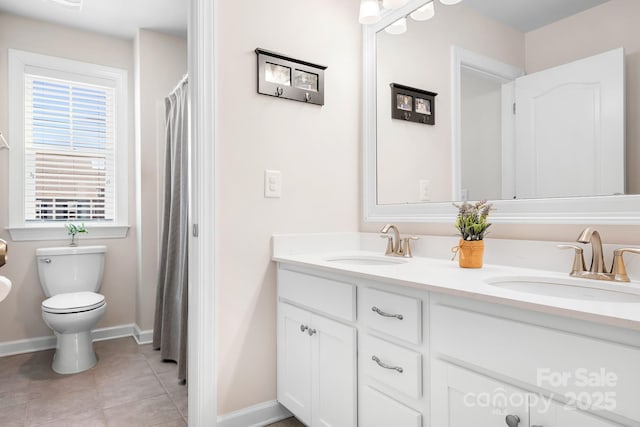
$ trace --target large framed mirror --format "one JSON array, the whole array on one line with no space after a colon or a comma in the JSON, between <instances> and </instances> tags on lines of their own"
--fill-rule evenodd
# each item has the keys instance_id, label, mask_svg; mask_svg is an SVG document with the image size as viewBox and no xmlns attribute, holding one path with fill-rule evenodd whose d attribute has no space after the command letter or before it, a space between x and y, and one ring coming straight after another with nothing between
<instances>
[{"instance_id":1,"label":"large framed mirror","mask_svg":"<svg viewBox=\"0 0 640 427\"><path fill-rule=\"evenodd\" d=\"M505 223L640 224L640 121L636 120L640 107L640 31L630 17L640 15L640 4L633 0L518 1L510 0L463 0L455 5L444 5L438 0L410 0L404 7L384 13L380 22L363 27L363 197L364 221L369 222L450 222L456 213L453 201L488 199L494 203L493 221ZM402 85L436 93L434 109L439 113L434 126L392 118L391 84ZM436 13L430 19L421 21L411 18L413 12L426 6ZM403 18L403 33L386 29Z\"/></svg>"}]
</instances>

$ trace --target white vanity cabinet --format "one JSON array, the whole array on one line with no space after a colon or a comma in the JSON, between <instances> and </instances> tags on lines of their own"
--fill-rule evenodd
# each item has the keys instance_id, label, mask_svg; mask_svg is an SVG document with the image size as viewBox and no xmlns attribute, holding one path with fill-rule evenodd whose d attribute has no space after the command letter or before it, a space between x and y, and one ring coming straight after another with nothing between
<instances>
[{"instance_id":1,"label":"white vanity cabinet","mask_svg":"<svg viewBox=\"0 0 640 427\"><path fill-rule=\"evenodd\" d=\"M328 317L354 318L355 314L355 287L348 283L286 270L279 270L279 292L277 333L278 367L278 400L300 420L309 426L350 427L357 425L356 394L356 328L346 323L334 320ZM354 303L345 305L329 303L335 297L351 299ZM301 288L308 290L303 296L297 291ZM317 291L317 298L307 298Z\"/></svg>"},{"instance_id":2,"label":"white vanity cabinet","mask_svg":"<svg viewBox=\"0 0 640 427\"><path fill-rule=\"evenodd\" d=\"M303 422L309 426L362 427L501 427L640 427L640 332L563 316L563 311L548 312L533 310L460 295L450 295L351 274L280 263L278 270L278 400Z\"/></svg>"}]
</instances>

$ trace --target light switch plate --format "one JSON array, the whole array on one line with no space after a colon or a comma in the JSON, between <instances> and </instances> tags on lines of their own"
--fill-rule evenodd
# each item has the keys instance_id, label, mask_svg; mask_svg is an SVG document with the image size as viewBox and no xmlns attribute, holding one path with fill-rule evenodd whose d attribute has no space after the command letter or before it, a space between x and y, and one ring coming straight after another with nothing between
<instances>
[{"instance_id":1,"label":"light switch plate","mask_svg":"<svg viewBox=\"0 0 640 427\"><path fill-rule=\"evenodd\" d=\"M419 182L419 201L430 201L431 197L430 190L430 180L426 180L422 179Z\"/></svg>"},{"instance_id":2,"label":"light switch plate","mask_svg":"<svg viewBox=\"0 0 640 427\"><path fill-rule=\"evenodd\" d=\"M264 181L264 197L269 198L280 198L282 189L282 180L280 171L272 170L265 170Z\"/></svg>"}]
</instances>

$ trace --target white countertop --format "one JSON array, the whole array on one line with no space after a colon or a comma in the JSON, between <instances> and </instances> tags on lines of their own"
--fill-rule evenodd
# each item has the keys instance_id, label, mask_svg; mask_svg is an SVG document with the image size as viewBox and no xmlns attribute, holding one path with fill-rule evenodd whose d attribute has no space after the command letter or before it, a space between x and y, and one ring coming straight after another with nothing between
<instances>
[{"instance_id":1,"label":"white countertop","mask_svg":"<svg viewBox=\"0 0 640 427\"><path fill-rule=\"evenodd\" d=\"M409 262L401 264L379 265L362 265L338 263L326 260L333 257L374 256L380 257L383 252L364 249L353 243L356 239L350 234L351 244L337 245L336 251L328 248L332 245L319 245L314 253L312 245L306 245L303 251L291 250L291 240L283 244L274 236L273 260L280 263L315 268L329 272L345 274L352 277L381 281L390 284L428 291L459 296L541 312L637 330L640 330L640 302L613 302L573 299L562 297L554 297L505 289L487 284L486 279L513 276L525 277L556 278L562 280L573 280L565 273L492 264L486 264L480 269L461 269L456 261L417 256L405 259ZM640 282L618 283L591 280L594 285L609 290L630 290L640 295ZM332 242L337 242L334 234ZM292 236L286 236L286 240Z\"/></svg>"}]
</instances>

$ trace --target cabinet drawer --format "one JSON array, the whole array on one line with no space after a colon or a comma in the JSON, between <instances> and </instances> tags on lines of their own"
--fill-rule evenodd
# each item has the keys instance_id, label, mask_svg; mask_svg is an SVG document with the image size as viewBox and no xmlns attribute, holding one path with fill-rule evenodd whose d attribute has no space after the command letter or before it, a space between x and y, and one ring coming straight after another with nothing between
<instances>
[{"instance_id":1,"label":"cabinet drawer","mask_svg":"<svg viewBox=\"0 0 640 427\"><path fill-rule=\"evenodd\" d=\"M418 399L422 394L422 358L421 354L401 347L383 340L370 336L364 336L362 340L361 353L364 357L363 361L365 374L387 386L401 392L410 397Z\"/></svg>"},{"instance_id":2,"label":"cabinet drawer","mask_svg":"<svg viewBox=\"0 0 640 427\"><path fill-rule=\"evenodd\" d=\"M413 344L419 344L421 341L421 316L421 301L415 298L382 291L370 288L362 288L360 292L360 317L369 328L409 342Z\"/></svg>"},{"instance_id":3,"label":"cabinet drawer","mask_svg":"<svg viewBox=\"0 0 640 427\"><path fill-rule=\"evenodd\" d=\"M355 321L355 312L356 290L353 284L316 276L299 273L283 269L278 269L278 292L279 298L296 303L348 321Z\"/></svg>"},{"instance_id":4,"label":"cabinet drawer","mask_svg":"<svg viewBox=\"0 0 640 427\"><path fill-rule=\"evenodd\" d=\"M422 427L422 415L408 407L367 386L363 388L362 395L360 413L361 425L368 427Z\"/></svg>"}]
</instances>

